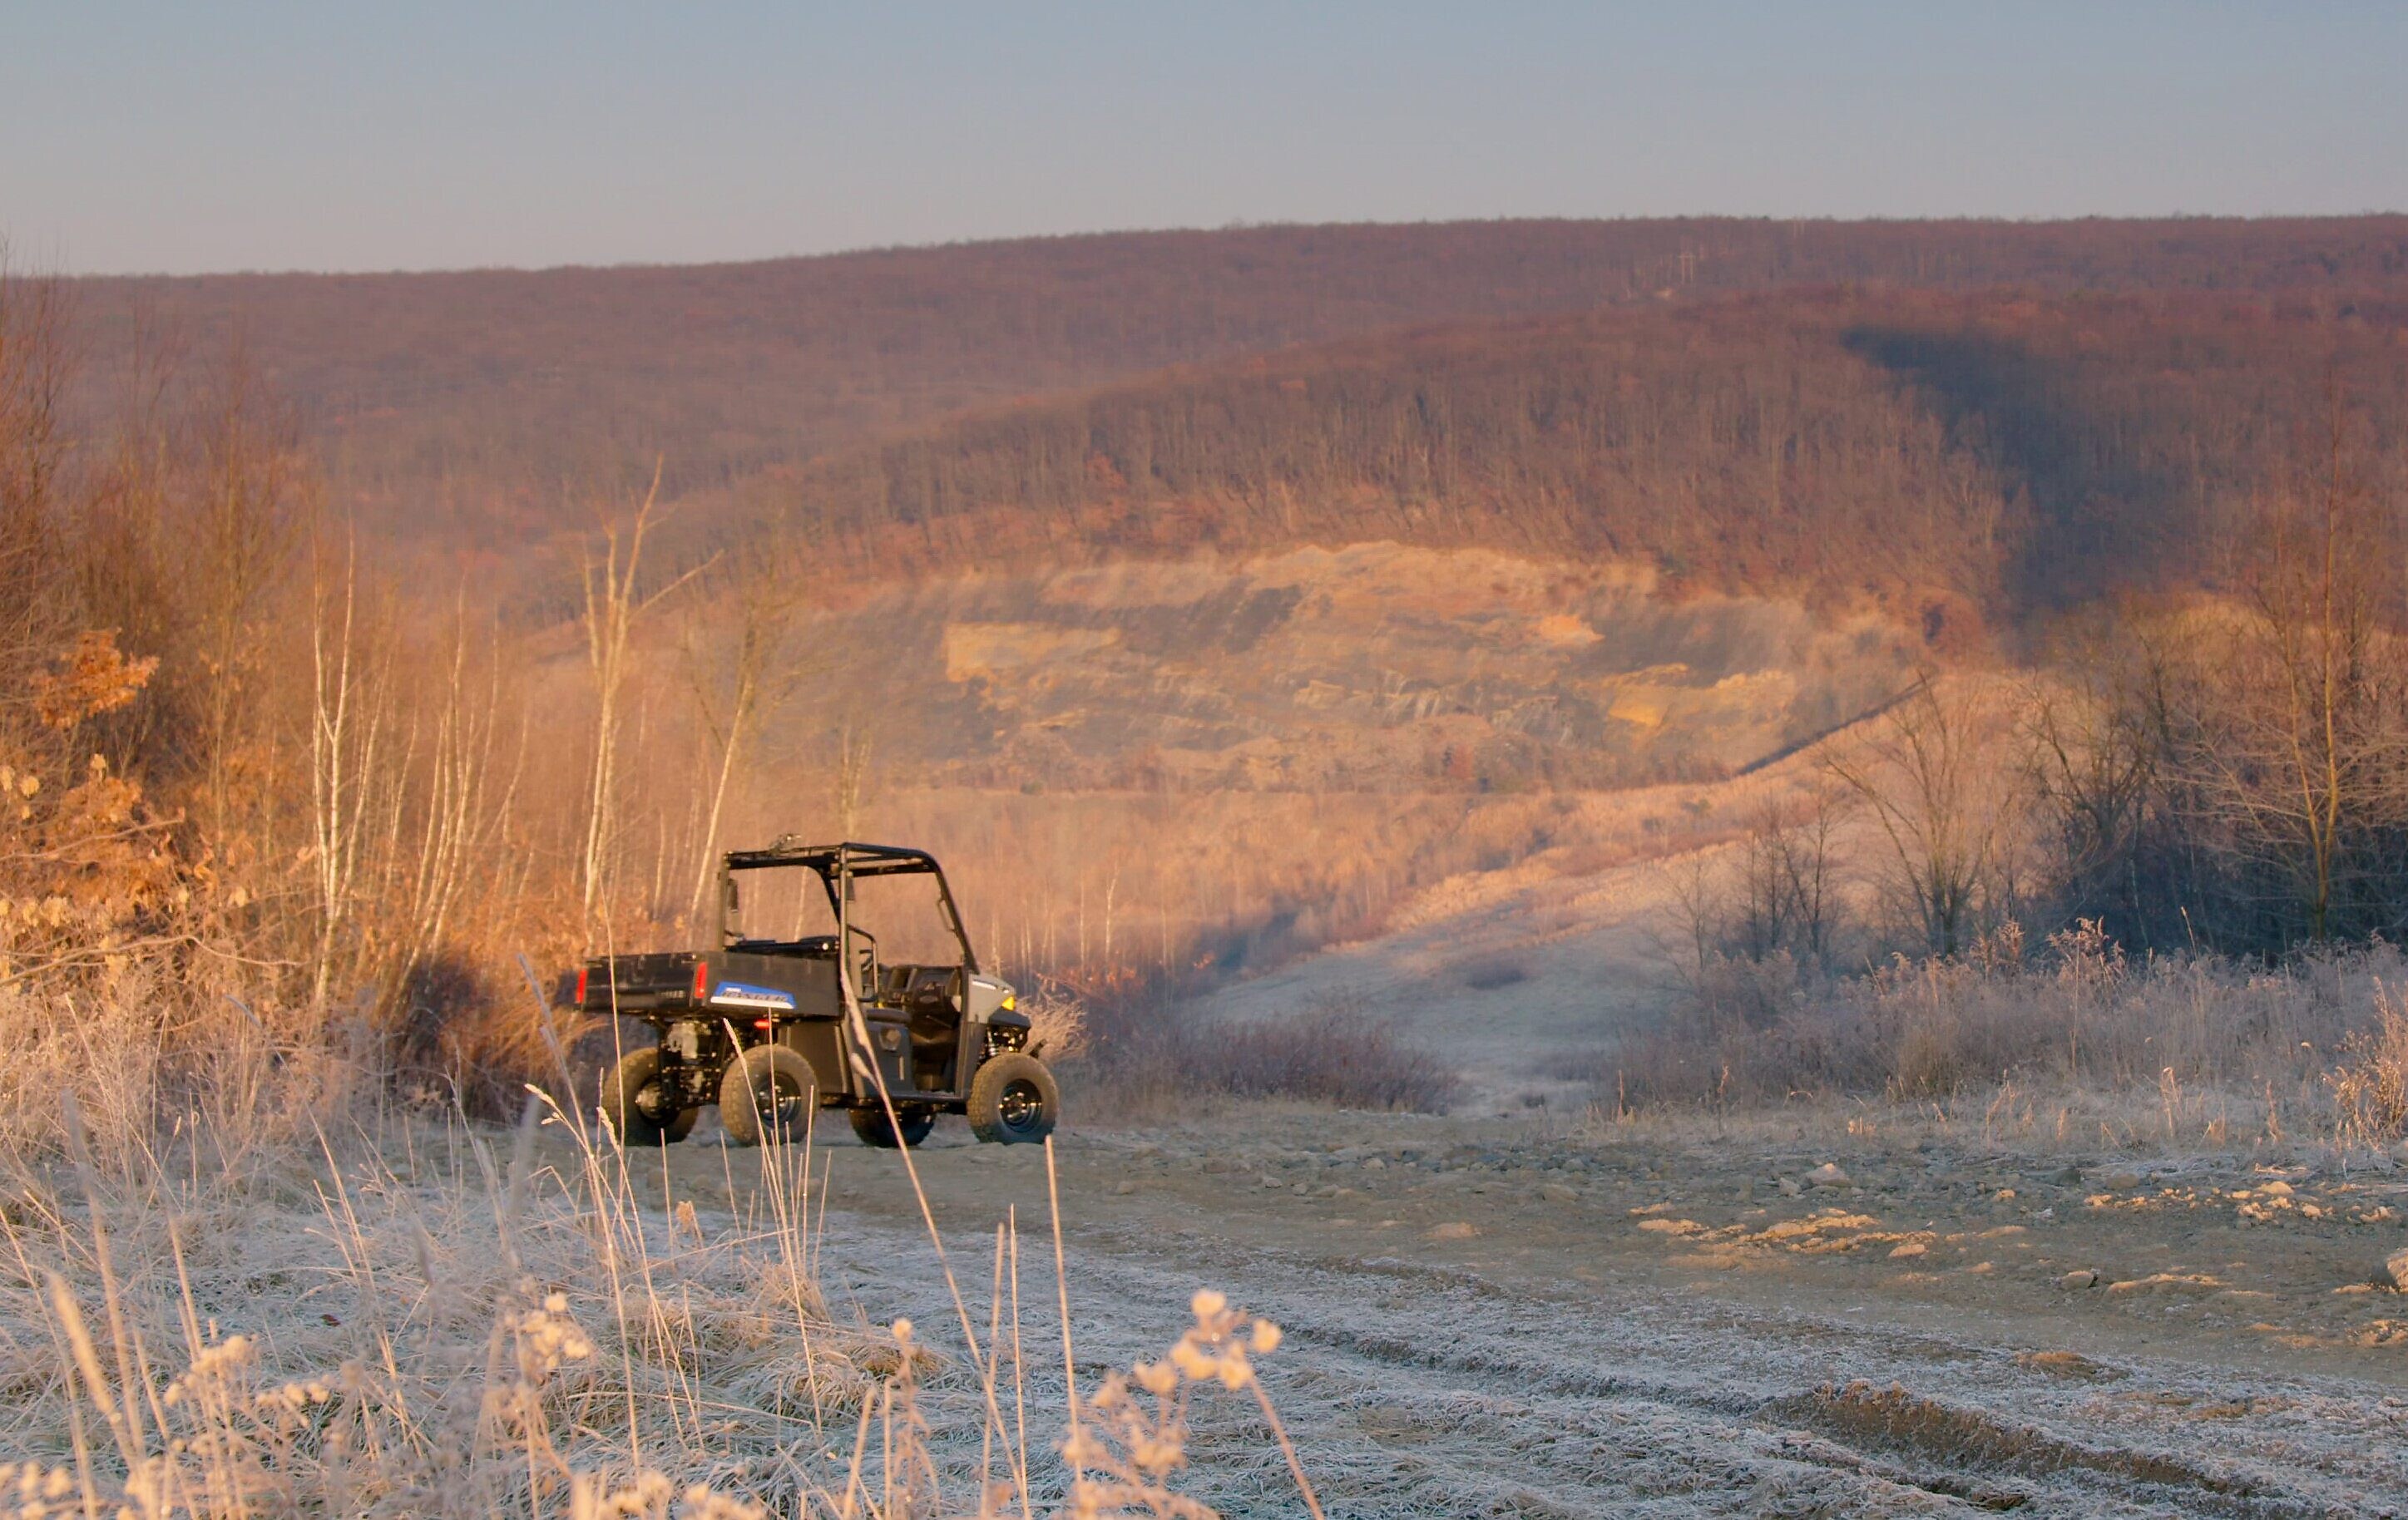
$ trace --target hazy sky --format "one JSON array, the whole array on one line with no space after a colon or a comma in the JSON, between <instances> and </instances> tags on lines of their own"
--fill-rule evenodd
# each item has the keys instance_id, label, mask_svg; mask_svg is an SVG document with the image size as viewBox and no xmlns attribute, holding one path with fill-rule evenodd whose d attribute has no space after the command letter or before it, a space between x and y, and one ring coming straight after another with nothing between
<instances>
[{"instance_id":1,"label":"hazy sky","mask_svg":"<svg viewBox=\"0 0 2408 1520\"><path fill-rule=\"evenodd\" d=\"M79 271L395 268L714 260L1026 234L1231 222L1720 213L1858 216L2333 212L2408 208L2408 7L2325 1L2259 4L1813 3L1155 5L664 4L117 4L97 0L0 0L0 225L20 264Z\"/></svg>"}]
</instances>

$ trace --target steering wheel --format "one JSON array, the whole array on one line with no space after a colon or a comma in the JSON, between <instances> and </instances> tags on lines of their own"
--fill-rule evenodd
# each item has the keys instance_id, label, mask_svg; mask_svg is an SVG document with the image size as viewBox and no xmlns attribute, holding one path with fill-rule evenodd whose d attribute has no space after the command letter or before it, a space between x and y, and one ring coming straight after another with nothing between
<instances>
[{"instance_id":1,"label":"steering wheel","mask_svg":"<svg viewBox=\"0 0 2408 1520\"><path fill-rule=\"evenodd\" d=\"M951 1007L953 973L945 968L925 968L917 973L908 999L914 1008L934 1011Z\"/></svg>"}]
</instances>

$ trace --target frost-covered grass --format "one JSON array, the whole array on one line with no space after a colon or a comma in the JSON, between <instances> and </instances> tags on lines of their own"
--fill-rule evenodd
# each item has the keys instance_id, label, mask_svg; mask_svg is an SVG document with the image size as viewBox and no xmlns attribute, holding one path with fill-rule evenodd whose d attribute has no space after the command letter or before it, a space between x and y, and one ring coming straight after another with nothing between
<instances>
[{"instance_id":1,"label":"frost-covered grass","mask_svg":"<svg viewBox=\"0 0 2408 1520\"><path fill-rule=\"evenodd\" d=\"M836 1310L819 1284L827 1158L805 1145L727 1152L717 1200L678 1194L658 1153L624 1153L604 1133L537 1101L514 1133L441 1115L326 1112L303 1144L237 1144L201 1119L102 1150L69 1099L60 1161L13 1158L0 1276L0 1456L11 1513L66 1515L447 1514L926 1516L1182 1511L1171 1486L1184 1462L1188 1402L1208 1385L1260 1400L1249 1358L1275 1348L1279 1330L1199 1294L1194 1325L1168 1356L1084 1390L1076 1410L1028 1403L1038 1358L1063 1366L1070 1338L1022 1334L1023 1309L1054 1303L1054 1265L1005 1231L974 1265L943 1261L955 1323L924 1328ZM933 1424L920 1393L932 1377L953 1391Z\"/></svg>"}]
</instances>

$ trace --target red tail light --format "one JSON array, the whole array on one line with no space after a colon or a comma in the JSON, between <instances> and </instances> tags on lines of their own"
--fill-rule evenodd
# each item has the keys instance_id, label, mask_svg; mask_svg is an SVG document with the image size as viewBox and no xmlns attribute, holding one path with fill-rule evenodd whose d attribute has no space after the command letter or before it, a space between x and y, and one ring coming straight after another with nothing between
<instances>
[{"instance_id":1,"label":"red tail light","mask_svg":"<svg viewBox=\"0 0 2408 1520\"><path fill-rule=\"evenodd\" d=\"M707 961L697 959L695 969L692 991L693 1001L698 1003L706 1001L708 994L708 966Z\"/></svg>"},{"instance_id":2,"label":"red tail light","mask_svg":"<svg viewBox=\"0 0 2408 1520\"><path fill-rule=\"evenodd\" d=\"M589 968L581 965L578 970L575 986L575 1005L581 1010L585 1003L588 988Z\"/></svg>"},{"instance_id":3,"label":"red tail light","mask_svg":"<svg viewBox=\"0 0 2408 1520\"><path fill-rule=\"evenodd\" d=\"M753 1022L753 1027L760 1030L769 1030L772 1027L772 1018L765 1017L756 1018Z\"/></svg>"}]
</instances>

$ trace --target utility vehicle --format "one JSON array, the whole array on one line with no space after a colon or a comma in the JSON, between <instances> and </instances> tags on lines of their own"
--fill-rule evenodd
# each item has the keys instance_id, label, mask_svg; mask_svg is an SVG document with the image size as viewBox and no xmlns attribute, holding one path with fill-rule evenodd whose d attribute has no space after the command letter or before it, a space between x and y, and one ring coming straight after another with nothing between
<instances>
[{"instance_id":1,"label":"utility vehicle","mask_svg":"<svg viewBox=\"0 0 2408 1520\"><path fill-rule=\"evenodd\" d=\"M710 950L595 957L578 973L576 1001L583 1012L641 1020L651 1026L649 1044L627 1052L602 1080L600 1104L625 1144L659 1144L685 1139L705 1105L715 1103L729 1139L747 1145L799 1137L815 1108L843 1109L863 1142L884 1148L920 1144L941 1113L966 1114L979 1141L1008 1144L1042 1141L1057 1123L1059 1093L1010 985L981 971L940 864L925 850L854 843L808 845L788 835L767 849L730 851L722 860L718 943ZM890 934L884 952L871 918Z\"/></svg>"}]
</instances>

